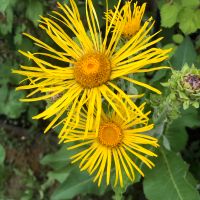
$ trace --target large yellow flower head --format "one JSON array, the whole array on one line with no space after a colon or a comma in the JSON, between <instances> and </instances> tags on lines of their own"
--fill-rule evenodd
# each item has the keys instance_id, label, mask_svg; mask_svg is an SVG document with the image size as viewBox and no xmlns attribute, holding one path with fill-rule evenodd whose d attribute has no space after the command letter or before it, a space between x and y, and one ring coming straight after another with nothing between
<instances>
[{"instance_id":1,"label":"large yellow flower head","mask_svg":"<svg viewBox=\"0 0 200 200\"><path fill-rule=\"evenodd\" d=\"M135 169L144 177L141 167L136 164L136 158L147 165L150 169L155 165L146 156L156 156L156 154L147 149L151 146L154 147L158 147L157 139L144 133L146 131L153 129L153 124L148 125L148 113L141 115L141 112L134 110L127 105L130 114L133 118L124 120L114 111L109 111L106 115L102 110L101 116L100 127L97 136L95 126L92 132L91 130L85 138L84 124L87 120L86 112L82 111L82 120L78 127L70 132L68 131L61 137L61 141L63 141L69 145L68 150L72 151L76 149L76 153L72 157L72 163L79 162L81 171L86 169L91 176L95 174L94 181L98 181L99 187L105 173L107 186L110 183L112 170L115 174L115 179L114 183L115 187L119 182L121 187L123 187L123 181L125 174L133 182L135 178ZM115 105L124 112L124 109L118 104ZM144 108L144 103L138 108L142 111Z\"/></svg>"},{"instance_id":2,"label":"large yellow flower head","mask_svg":"<svg viewBox=\"0 0 200 200\"><path fill-rule=\"evenodd\" d=\"M121 19L121 21L124 21L125 19L125 23L123 28L122 35L124 38L129 39L133 36L140 30L141 26L141 22L145 11L146 3L143 3L142 6L138 6L137 3L138 2L134 3L134 7L132 11L131 5L132 7L132 1L126 1L124 7L126 7L126 12L121 12L117 11L113 12L114 11L110 10L106 13L106 16L111 23L112 20L114 15L117 14L119 19ZM117 22L117 20L113 22L113 25L116 26Z\"/></svg>"},{"instance_id":3,"label":"large yellow flower head","mask_svg":"<svg viewBox=\"0 0 200 200\"><path fill-rule=\"evenodd\" d=\"M29 85L18 86L17 90L32 90L30 94L22 101L28 102L35 101L53 99L52 103L41 113L34 117L34 119L47 119L54 116L51 122L46 129L45 132L59 123L65 122L61 131L63 134L71 119L71 117L75 112L76 122L75 126L79 121L81 108L86 104L88 105L87 116L87 121L85 127L85 133L92 128L94 122L98 130L103 98L117 113L123 119L125 115L129 115L127 109L124 114L115 106L114 101L125 107L122 97L125 98L129 105L136 110L138 109L125 93L115 84L112 81L117 78L120 78L145 87L154 91L160 93L157 89L128 77L127 75L133 73L139 73L149 71L158 70L166 67L159 67L148 69L144 67L167 59L167 55L170 50L163 50L154 46L163 38L153 39L157 33L152 36L148 35L154 24L149 21L145 22L135 36L130 39L127 43L116 49L121 37L126 19L119 18L117 13L128 12L126 6L119 10L120 0L118 4L115 12L110 20L106 19L106 28L103 38L101 33L98 18L94 7L91 0L86 0L86 17L88 29L83 23L76 4L74 0L70 0L70 5L62 5L58 2L59 11L53 11L49 18L45 17L41 17L41 21L39 27L45 31L55 44L55 46L51 46L32 36L26 33L24 34L35 42L35 45L39 46L44 51L35 53L19 51L25 56L34 62L34 66L21 66L21 70L14 70L12 72L25 76L25 80ZM93 118L94 106L97 110L97 115ZM120 92L122 98L119 98L114 91ZM71 38L68 33L73 33L76 39ZM115 22L115 28L112 27Z\"/></svg>"}]
</instances>

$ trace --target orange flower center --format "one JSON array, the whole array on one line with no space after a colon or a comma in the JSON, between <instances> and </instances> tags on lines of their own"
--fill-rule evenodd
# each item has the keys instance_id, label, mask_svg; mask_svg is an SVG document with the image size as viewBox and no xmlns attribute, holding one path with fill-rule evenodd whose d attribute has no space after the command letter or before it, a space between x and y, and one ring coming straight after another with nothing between
<instances>
[{"instance_id":1,"label":"orange flower center","mask_svg":"<svg viewBox=\"0 0 200 200\"><path fill-rule=\"evenodd\" d=\"M100 143L106 146L110 147L114 147L118 145L122 140L122 135L123 137L122 133L121 128L114 123L112 122L108 122L110 123L107 123L100 125L98 137Z\"/></svg>"},{"instance_id":2,"label":"orange flower center","mask_svg":"<svg viewBox=\"0 0 200 200\"><path fill-rule=\"evenodd\" d=\"M84 55L80 60L79 60L75 63L74 70L74 74L76 82L77 82L82 86L85 88L90 88L97 87L105 83L110 79L111 71L111 66L110 61L107 56L101 53L92 53Z\"/></svg>"},{"instance_id":3,"label":"orange flower center","mask_svg":"<svg viewBox=\"0 0 200 200\"><path fill-rule=\"evenodd\" d=\"M131 20L133 21L129 21L125 24L122 34L125 38L129 39L133 36L139 31L140 27L140 23L136 20Z\"/></svg>"}]
</instances>

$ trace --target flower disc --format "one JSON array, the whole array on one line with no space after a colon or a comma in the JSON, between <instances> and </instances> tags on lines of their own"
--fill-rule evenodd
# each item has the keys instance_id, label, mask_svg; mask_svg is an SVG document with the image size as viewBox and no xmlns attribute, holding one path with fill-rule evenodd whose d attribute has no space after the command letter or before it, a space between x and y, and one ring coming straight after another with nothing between
<instances>
[{"instance_id":1,"label":"flower disc","mask_svg":"<svg viewBox=\"0 0 200 200\"><path fill-rule=\"evenodd\" d=\"M121 142L122 138L122 133L120 127L119 127L114 123L113 123L109 122L111 123L106 123L100 126L98 138L99 138L99 142L103 145L107 146L108 147L114 147L116 146Z\"/></svg>"},{"instance_id":2,"label":"flower disc","mask_svg":"<svg viewBox=\"0 0 200 200\"><path fill-rule=\"evenodd\" d=\"M110 79L111 71L111 66L108 57L103 54L99 53L90 53L92 54L87 54L85 55L79 60L75 63L74 71L75 79L79 84L85 88L91 88L99 86L103 84L109 80Z\"/></svg>"}]
</instances>

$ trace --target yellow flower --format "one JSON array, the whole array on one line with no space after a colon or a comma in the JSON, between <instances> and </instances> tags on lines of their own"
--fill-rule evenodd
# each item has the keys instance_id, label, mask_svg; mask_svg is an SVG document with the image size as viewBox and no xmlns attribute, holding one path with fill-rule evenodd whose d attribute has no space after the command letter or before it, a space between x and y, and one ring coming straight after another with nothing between
<instances>
[{"instance_id":1,"label":"yellow flower","mask_svg":"<svg viewBox=\"0 0 200 200\"><path fill-rule=\"evenodd\" d=\"M137 1L135 4L134 2L134 7L132 12L131 5L131 1L126 1L124 7L121 9L126 11L122 12L118 11L112 12L114 11L110 10L106 13L106 16L111 23L113 16L117 14L118 18L122 21L126 20L123 28L122 35L123 37L129 39L133 36L140 30L141 26L141 22L145 11L146 3L143 3L141 7L139 6L137 6ZM117 19L115 19L115 20L113 23L114 27L117 23Z\"/></svg>"},{"instance_id":2,"label":"yellow flower","mask_svg":"<svg viewBox=\"0 0 200 200\"><path fill-rule=\"evenodd\" d=\"M115 179L114 185L115 187L119 182L121 187L123 187L124 174L133 182L135 178L135 174L134 170L137 170L143 177L144 175L140 167L136 163L136 158L143 162L151 169L154 165L146 156L158 156L154 153L146 148L149 146L158 147L157 139L148 135L143 133L143 132L151 130L153 128L153 124L148 125L148 118L147 116L150 112L143 115L139 112L132 109L127 105L130 114L133 118L124 120L114 111L113 112L109 111L107 115L102 111L99 131L97 136L95 128L85 136L84 124L87 122L87 116L85 111L82 112L82 119L77 129L71 130L66 130L66 134L63 135L61 139L64 143L68 143L69 147L68 150L76 149L76 153L71 157L73 163L80 161L80 171L87 170L90 175L95 174L94 182L98 180L98 187L102 182L103 175L106 174L106 183L109 184L112 171L115 172ZM138 108L142 111L144 108L144 103ZM124 110L120 105L116 104L117 108Z\"/></svg>"},{"instance_id":3,"label":"yellow flower","mask_svg":"<svg viewBox=\"0 0 200 200\"><path fill-rule=\"evenodd\" d=\"M45 31L55 44L55 46L51 46L36 38L24 32L24 34L35 42L35 45L39 46L44 51L35 53L19 51L25 56L34 62L34 66L21 66L21 70L14 70L12 72L25 76L28 84L17 87L17 90L33 90L23 101L27 102L52 99L52 103L41 113L33 117L35 120L41 118L46 120L54 116L51 122L45 130L46 133L52 127L65 122L60 133L62 135L75 112L76 126L80 119L80 111L84 104L88 104L87 119L85 129L86 134L91 130L94 122L98 130L103 99L115 110L122 119L128 112L127 108L123 114L115 105L114 101L120 104L125 108L122 98L126 99L126 100L131 107L137 110L138 108L124 92L115 84L112 81L117 78L121 78L130 82L147 88L155 92L160 93L160 91L146 84L130 78L126 75L133 73L139 73L149 71L158 70L167 67L159 67L147 69L143 67L166 60L170 50L163 50L159 48L151 47L161 40L162 38L153 39L156 34L149 36L148 34L154 25L149 21L145 23L134 37L125 44L118 50L116 50L126 20L118 19L117 16L120 4L120 0L111 21L106 20L106 28L103 38L101 33L99 23L96 12L91 0L86 0L86 19L89 31L86 31L76 4L74 0L70 0L70 6L57 3L61 11L54 11L50 18L42 17L39 27ZM96 106L97 111L96 118L92 117ZM121 93L122 99L117 96L114 91ZM112 29L114 21L117 28ZM74 34L75 39L71 38L70 34Z\"/></svg>"}]
</instances>

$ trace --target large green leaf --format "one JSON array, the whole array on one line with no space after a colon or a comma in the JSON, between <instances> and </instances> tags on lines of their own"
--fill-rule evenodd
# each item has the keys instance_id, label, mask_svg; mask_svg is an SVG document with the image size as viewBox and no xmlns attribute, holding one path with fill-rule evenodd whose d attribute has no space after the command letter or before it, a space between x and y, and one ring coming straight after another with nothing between
<instances>
[{"instance_id":1,"label":"large green leaf","mask_svg":"<svg viewBox=\"0 0 200 200\"><path fill-rule=\"evenodd\" d=\"M179 28L184 32L182 33L189 34L194 33L199 27L200 29L199 20L200 14L200 10L195 10L191 8L187 7L182 9L181 10L178 15L178 19L177 19L179 23ZM189 16L191 17L188 17Z\"/></svg>"},{"instance_id":2,"label":"large green leaf","mask_svg":"<svg viewBox=\"0 0 200 200\"><path fill-rule=\"evenodd\" d=\"M0 22L0 34L5 35L12 32L13 20L13 12L11 8L9 7L8 7L5 12L6 18L7 19L3 22L4 23Z\"/></svg>"},{"instance_id":3,"label":"large green leaf","mask_svg":"<svg viewBox=\"0 0 200 200\"><path fill-rule=\"evenodd\" d=\"M200 27L200 19L199 21L200 17L200 9L198 9L194 11L194 14L193 19L195 23L197 29L199 29Z\"/></svg>"},{"instance_id":4,"label":"large green leaf","mask_svg":"<svg viewBox=\"0 0 200 200\"><path fill-rule=\"evenodd\" d=\"M93 177L91 176L86 172L80 172L80 170L77 165L74 165L70 164L70 156L76 152L68 150L67 151L67 146L63 145L61 149L58 151L54 153L46 155L40 162L44 165L47 165L53 168L53 171L52 171L48 173L49 181L51 182L55 180L59 181L61 183L57 189L55 191L51 197L52 200L62 200L71 199L75 196L79 194L93 193L94 194L101 194L105 191L105 187L98 187L97 184L92 181Z\"/></svg>"},{"instance_id":5,"label":"large green leaf","mask_svg":"<svg viewBox=\"0 0 200 200\"><path fill-rule=\"evenodd\" d=\"M10 118L18 118L21 114L21 113L25 111L27 105L22 102L19 101L19 99L25 95L23 91L19 91L17 92L13 89L9 91L9 90L8 86L4 85L1 87L0 88L0 113L3 114L7 115Z\"/></svg>"},{"instance_id":6,"label":"large green leaf","mask_svg":"<svg viewBox=\"0 0 200 200\"><path fill-rule=\"evenodd\" d=\"M188 171L188 165L182 160L181 156L163 149L160 149L160 153L159 157L155 160L155 169L146 171L146 176L144 180L144 191L146 196L148 200L200 200L200 196L198 192L195 187L196 187L196 183L193 177Z\"/></svg>"},{"instance_id":7,"label":"large green leaf","mask_svg":"<svg viewBox=\"0 0 200 200\"><path fill-rule=\"evenodd\" d=\"M0 8L0 12L4 12L7 8L9 6L10 0L0 0L0 6L1 4Z\"/></svg>"},{"instance_id":8,"label":"large green leaf","mask_svg":"<svg viewBox=\"0 0 200 200\"><path fill-rule=\"evenodd\" d=\"M176 3L171 3L163 4L163 6L162 6L160 11L161 13L161 25L164 27L172 27L177 21L177 17L180 9L180 5L179 4L175 2Z\"/></svg>"},{"instance_id":9,"label":"large green leaf","mask_svg":"<svg viewBox=\"0 0 200 200\"><path fill-rule=\"evenodd\" d=\"M182 116L174 121L173 122L169 127L166 132L165 135L168 140L170 144L170 146L173 151L177 151L177 152L183 149L184 149L185 145L186 145L188 136L187 134L186 127L192 128L200 126L200 118L196 109L192 108L191 109L183 110L182 115Z\"/></svg>"},{"instance_id":10,"label":"large green leaf","mask_svg":"<svg viewBox=\"0 0 200 200\"><path fill-rule=\"evenodd\" d=\"M27 11L26 9L26 14L27 18L31 20L36 26L38 22L37 20L39 19L39 16L43 14L43 4L39 1L35 0L31 0L28 4Z\"/></svg>"},{"instance_id":11,"label":"large green leaf","mask_svg":"<svg viewBox=\"0 0 200 200\"><path fill-rule=\"evenodd\" d=\"M105 191L106 186L102 184L101 188L97 186L97 183L93 183L92 179L94 178L91 176L86 172L80 172L79 168L77 167L75 167L68 177L56 190L51 197L51 200L64 200L71 199L77 195L80 194L82 195L90 193L91 194L95 194L102 195Z\"/></svg>"},{"instance_id":12,"label":"large green leaf","mask_svg":"<svg viewBox=\"0 0 200 200\"><path fill-rule=\"evenodd\" d=\"M9 83L12 85L18 85L19 83L22 79L22 77L21 76L17 76L11 72L11 70L16 69L20 68L18 67L19 64L14 62L14 60L7 59L1 63L0 64L0 85L5 85Z\"/></svg>"},{"instance_id":13,"label":"large green leaf","mask_svg":"<svg viewBox=\"0 0 200 200\"><path fill-rule=\"evenodd\" d=\"M56 170L48 172L48 178L53 181L56 180L60 182L61 183L63 183L67 178L70 174L72 169L72 167L70 166L66 166L68 167L64 167L61 169Z\"/></svg>"},{"instance_id":14,"label":"large green leaf","mask_svg":"<svg viewBox=\"0 0 200 200\"><path fill-rule=\"evenodd\" d=\"M50 166L51 167L54 169L60 169L64 167L65 166L70 163L70 155L71 155L70 153L74 151L68 151L67 152L66 147L64 144L60 150L54 153L50 154L48 154L40 160L41 164Z\"/></svg>"},{"instance_id":15,"label":"large green leaf","mask_svg":"<svg viewBox=\"0 0 200 200\"><path fill-rule=\"evenodd\" d=\"M186 7L198 7L200 5L200 1L198 0L181 0L182 5Z\"/></svg>"},{"instance_id":16,"label":"large green leaf","mask_svg":"<svg viewBox=\"0 0 200 200\"><path fill-rule=\"evenodd\" d=\"M0 12L4 13L6 9L13 6L16 2L16 0L0 0Z\"/></svg>"},{"instance_id":17,"label":"large green leaf","mask_svg":"<svg viewBox=\"0 0 200 200\"><path fill-rule=\"evenodd\" d=\"M177 48L175 53L173 57L171 59L172 66L177 69L181 69L184 64L187 63L189 64L187 65L192 65L195 61L197 57L197 53L196 52L193 44L190 38L188 37L187 36L178 48Z\"/></svg>"}]
</instances>

